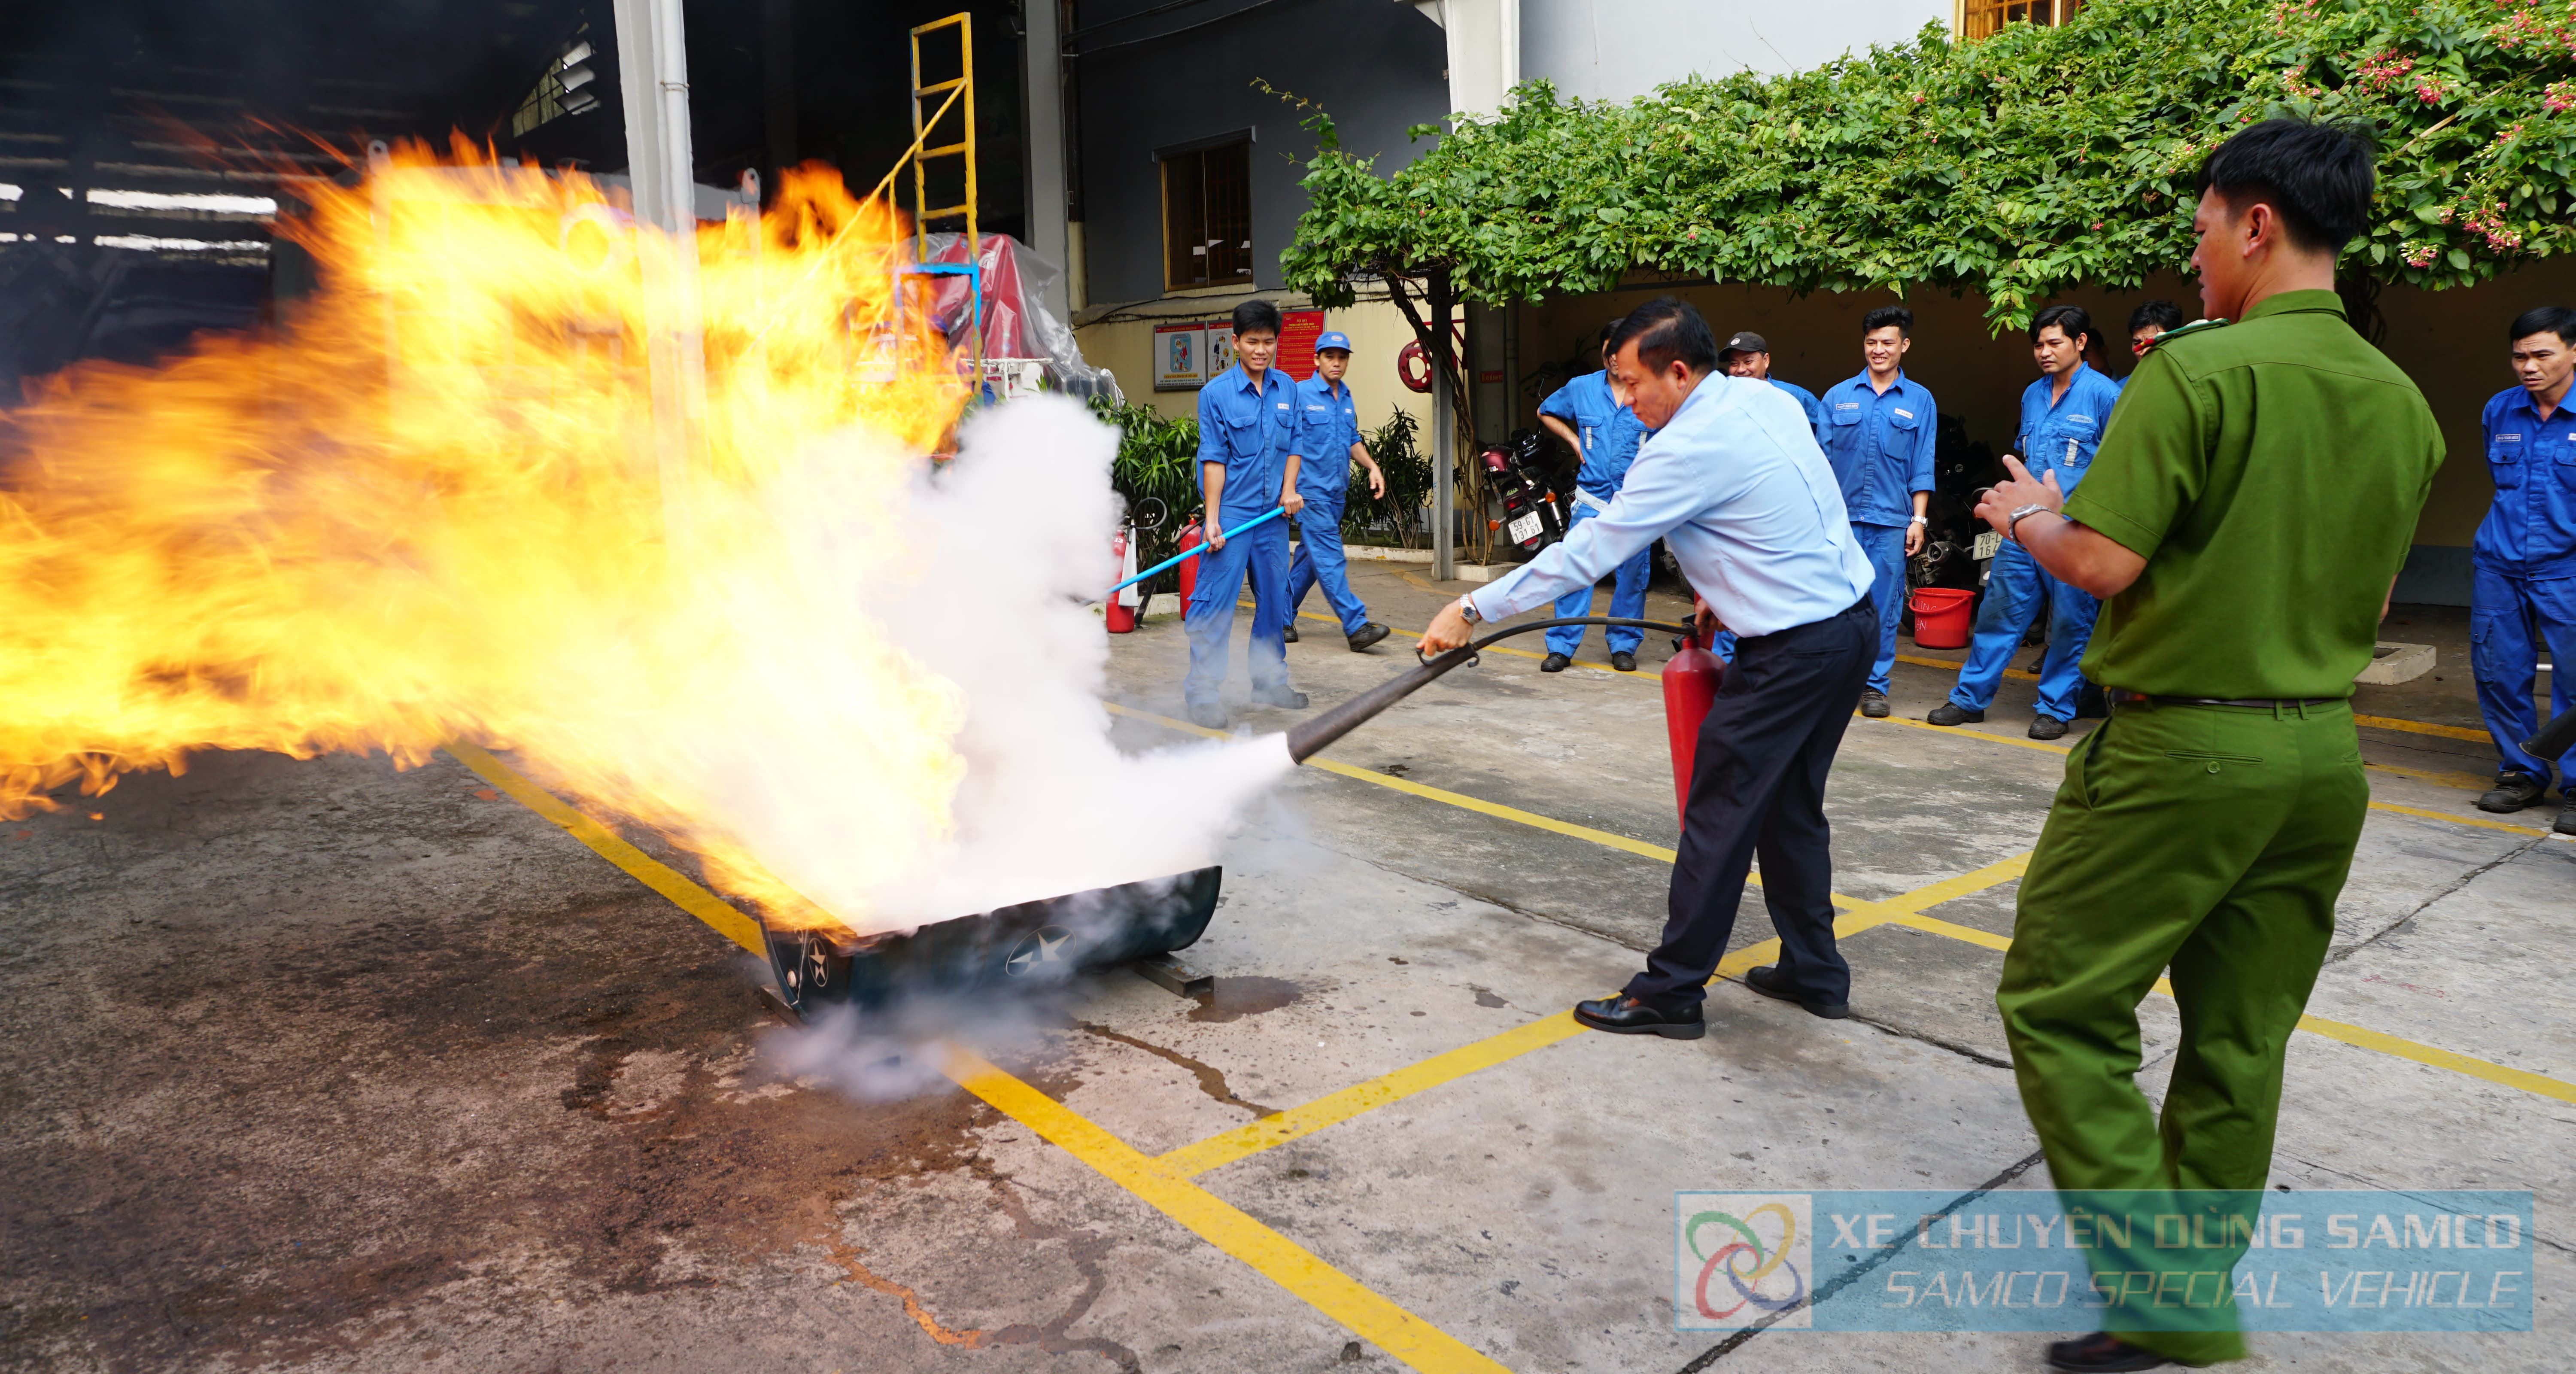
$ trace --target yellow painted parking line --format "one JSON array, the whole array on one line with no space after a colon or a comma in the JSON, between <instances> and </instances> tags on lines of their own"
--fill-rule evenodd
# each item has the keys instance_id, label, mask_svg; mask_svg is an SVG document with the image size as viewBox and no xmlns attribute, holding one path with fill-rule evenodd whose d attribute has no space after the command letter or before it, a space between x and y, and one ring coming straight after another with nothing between
<instances>
[{"instance_id":1,"label":"yellow painted parking line","mask_svg":"<svg viewBox=\"0 0 2576 1374\"><path fill-rule=\"evenodd\" d=\"M2370 809L2386 813L2433 820L2446 823L2530 835L2553 835L2554 831L2549 829L2475 817L2469 817L2425 809L2375 801L2370 804Z\"/></svg>"},{"instance_id":2,"label":"yellow painted parking line","mask_svg":"<svg viewBox=\"0 0 2576 1374\"><path fill-rule=\"evenodd\" d=\"M1156 1162L1178 1175L1194 1176L1310 1134L1584 1032L1569 1012L1537 1020L1166 1153ZM1846 938L1882 923L1907 921L1922 910L2020 877L2030 857L2025 853L1884 901L1868 902L1837 896L1836 938ZM1715 973L1718 978L1739 979L1746 970L1778 959L1779 941L1775 938L1748 945L1726 956Z\"/></svg>"},{"instance_id":3,"label":"yellow painted parking line","mask_svg":"<svg viewBox=\"0 0 2576 1374\"><path fill-rule=\"evenodd\" d=\"M559 827L607 860L744 949L766 958L768 953L757 922L684 875L649 856L478 747L462 741L448 741L444 749L500 791Z\"/></svg>"},{"instance_id":4,"label":"yellow painted parking line","mask_svg":"<svg viewBox=\"0 0 2576 1374\"><path fill-rule=\"evenodd\" d=\"M2373 1051L2569 1103L2576 1103L2576 1084L2444 1050L2354 1025L2311 1015L2302 1015L2296 1027L2300 1030ZM2175 995L2169 978L2158 978L2152 990L2169 998Z\"/></svg>"},{"instance_id":5,"label":"yellow painted parking line","mask_svg":"<svg viewBox=\"0 0 2576 1374\"><path fill-rule=\"evenodd\" d=\"M1568 1011L1540 1019L1187 1145L1157 1157L1156 1164L1176 1177L1190 1177L1311 1134L1369 1111L1586 1032Z\"/></svg>"},{"instance_id":6,"label":"yellow painted parking line","mask_svg":"<svg viewBox=\"0 0 2576 1374\"><path fill-rule=\"evenodd\" d=\"M1899 653L1894 656L1898 662L1955 672L1965 665L1959 662ZM2023 681L2037 681L2040 674L2022 669L2007 668L2003 674L2007 678Z\"/></svg>"},{"instance_id":7,"label":"yellow painted parking line","mask_svg":"<svg viewBox=\"0 0 2576 1374\"><path fill-rule=\"evenodd\" d=\"M951 1047L944 1069L961 1086L1122 1188L1400 1362L1425 1374L1509 1374L1505 1367L1339 1271L1249 1215L1168 1170L1086 1118L970 1052Z\"/></svg>"},{"instance_id":8,"label":"yellow painted parking line","mask_svg":"<svg viewBox=\"0 0 2576 1374\"><path fill-rule=\"evenodd\" d=\"M2364 715L2355 715L2356 723L2364 727L2452 738L2483 744L2491 743L2491 735L2481 730L2394 718Z\"/></svg>"}]
</instances>

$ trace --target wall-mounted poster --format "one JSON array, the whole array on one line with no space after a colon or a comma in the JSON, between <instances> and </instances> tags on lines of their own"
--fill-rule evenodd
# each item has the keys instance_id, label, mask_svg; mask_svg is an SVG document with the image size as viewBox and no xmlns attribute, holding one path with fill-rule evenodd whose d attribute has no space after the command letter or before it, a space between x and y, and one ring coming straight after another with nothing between
<instances>
[{"instance_id":1,"label":"wall-mounted poster","mask_svg":"<svg viewBox=\"0 0 2576 1374\"><path fill-rule=\"evenodd\" d=\"M1237 358L1233 342L1234 331L1230 322L1209 322L1205 327L1207 342L1207 379L1212 380L1221 373L1236 364Z\"/></svg>"},{"instance_id":2,"label":"wall-mounted poster","mask_svg":"<svg viewBox=\"0 0 2576 1374\"><path fill-rule=\"evenodd\" d=\"M1183 324L1156 326L1154 334L1155 390L1197 389L1209 378L1206 327L1202 321Z\"/></svg>"},{"instance_id":3,"label":"wall-mounted poster","mask_svg":"<svg viewBox=\"0 0 2576 1374\"><path fill-rule=\"evenodd\" d=\"M1314 343L1324 330L1326 316L1322 310L1283 312L1276 366L1300 383L1314 375Z\"/></svg>"}]
</instances>

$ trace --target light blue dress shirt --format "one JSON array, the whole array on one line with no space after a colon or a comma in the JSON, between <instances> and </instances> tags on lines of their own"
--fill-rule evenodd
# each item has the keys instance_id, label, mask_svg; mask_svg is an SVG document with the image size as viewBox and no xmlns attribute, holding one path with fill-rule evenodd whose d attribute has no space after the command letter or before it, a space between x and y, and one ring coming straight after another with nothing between
<instances>
[{"instance_id":1,"label":"light blue dress shirt","mask_svg":"<svg viewBox=\"0 0 2576 1374\"><path fill-rule=\"evenodd\" d=\"M1775 377L1765 379L1798 401L1808 418L1821 447L1828 441L1830 418L1823 404L1817 396L1803 388Z\"/></svg>"},{"instance_id":2,"label":"light blue dress shirt","mask_svg":"<svg viewBox=\"0 0 2576 1374\"><path fill-rule=\"evenodd\" d=\"M1495 621L1548 603L1568 591L1589 586L1662 537L1691 585L1737 636L1756 637L1827 619L1850 608L1872 587L1873 569L1852 534L1838 483L1797 401L1763 381L1712 375L1704 377L1665 427L1648 437L1606 508L1519 570L1470 595L1479 615Z\"/></svg>"}]
</instances>

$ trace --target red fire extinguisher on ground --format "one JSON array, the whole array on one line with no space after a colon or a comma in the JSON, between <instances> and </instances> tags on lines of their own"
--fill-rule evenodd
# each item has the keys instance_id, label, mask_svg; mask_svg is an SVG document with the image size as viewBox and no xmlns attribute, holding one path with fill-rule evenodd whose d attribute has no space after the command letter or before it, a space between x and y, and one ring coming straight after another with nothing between
<instances>
[{"instance_id":1,"label":"red fire extinguisher on ground","mask_svg":"<svg viewBox=\"0 0 2576 1374\"><path fill-rule=\"evenodd\" d=\"M1137 589L1133 587L1125 587L1111 594L1103 609L1107 632L1113 634L1131 633L1136 629L1139 606ZM1133 527L1122 527L1112 537L1112 551L1121 566L1119 575L1122 580L1134 577L1137 571Z\"/></svg>"},{"instance_id":2,"label":"red fire extinguisher on ground","mask_svg":"<svg viewBox=\"0 0 2576 1374\"><path fill-rule=\"evenodd\" d=\"M1193 558L1183 562L1176 569L1182 606L1182 614L1186 617L1195 587L1200 559ZM1204 543L1204 533L1199 515L1193 515L1177 538L1176 553L1184 553Z\"/></svg>"},{"instance_id":3,"label":"red fire extinguisher on ground","mask_svg":"<svg viewBox=\"0 0 2576 1374\"><path fill-rule=\"evenodd\" d=\"M1726 665L1712 653L1697 626L1680 649L1668 660L1661 673L1678 814L1685 813L1698 737L1703 723L1722 682Z\"/></svg>"}]
</instances>

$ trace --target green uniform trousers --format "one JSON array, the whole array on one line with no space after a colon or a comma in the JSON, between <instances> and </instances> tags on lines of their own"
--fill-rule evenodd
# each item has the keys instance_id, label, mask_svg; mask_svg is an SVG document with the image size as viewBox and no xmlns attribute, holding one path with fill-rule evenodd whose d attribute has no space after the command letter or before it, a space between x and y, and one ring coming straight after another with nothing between
<instances>
[{"instance_id":1,"label":"green uniform trousers","mask_svg":"<svg viewBox=\"0 0 2576 1374\"><path fill-rule=\"evenodd\" d=\"M2299 708L2123 704L2073 752L2019 894L2014 934L1997 995L2023 1103L2068 1206L2133 1207L2139 1195L2171 1190L2248 1190L2238 1211L2260 1206L2274 1139L2287 1045L2330 945L2335 911L2367 809L2368 789L2348 703ZM2102 1328L2131 1343L2195 1364L2243 1356L2234 1300L2210 1301L2215 1285L2203 1281L2193 1303L2173 1300L2192 1286L2177 1276L2172 1285L2120 1283ZM2169 967L2182 1028L2161 1121L2133 1080L2142 1063L2136 1008ZM2229 1268L2243 1249L2161 1250L2140 1244L2093 1248L2093 1271ZM2202 1233L2221 1237L2242 1232L2221 1224Z\"/></svg>"}]
</instances>

